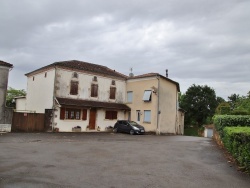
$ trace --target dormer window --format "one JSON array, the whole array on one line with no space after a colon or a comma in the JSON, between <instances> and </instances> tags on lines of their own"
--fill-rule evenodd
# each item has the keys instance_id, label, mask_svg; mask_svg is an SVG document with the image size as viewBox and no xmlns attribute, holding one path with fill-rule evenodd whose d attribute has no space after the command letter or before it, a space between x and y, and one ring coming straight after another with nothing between
<instances>
[{"instance_id":1,"label":"dormer window","mask_svg":"<svg viewBox=\"0 0 250 188\"><path fill-rule=\"evenodd\" d=\"M78 75L75 71L72 76L74 78L78 78Z\"/></svg>"},{"instance_id":2,"label":"dormer window","mask_svg":"<svg viewBox=\"0 0 250 188\"><path fill-rule=\"evenodd\" d=\"M93 81L97 82L97 77L95 75L93 78Z\"/></svg>"},{"instance_id":3,"label":"dormer window","mask_svg":"<svg viewBox=\"0 0 250 188\"><path fill-rule=\"evenodd\" d=\"M115 85L115 80L112 80L111 85Z\"/></svg>"}]
</instances>

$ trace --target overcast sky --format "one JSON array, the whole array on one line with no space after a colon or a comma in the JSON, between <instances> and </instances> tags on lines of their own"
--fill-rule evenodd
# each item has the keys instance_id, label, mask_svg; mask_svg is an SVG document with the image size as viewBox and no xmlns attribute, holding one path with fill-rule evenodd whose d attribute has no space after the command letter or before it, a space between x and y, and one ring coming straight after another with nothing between
<instances>
[{"instance_id":1,"label":"overcast sky","mask_svg":"<svg viewBox=\"0 0 250 188\"><path fill-rule=\"evenodd\" d=\"M225 98L234 93L245 95L250 91L250 0L244 0L122 0L35 0L0 0L0 59L14 65L14 69L9 74L9 86L19 89L26 89L26 78L24 74L54 62L74 59L107 66L128 76L131 66L135 75L153 72L157 72L165 76L165 69L169 69L169 78L179 82L181 91L185 92L192 84L207 85L215 89L217 95Z\"/></svg>"}]
</instances>

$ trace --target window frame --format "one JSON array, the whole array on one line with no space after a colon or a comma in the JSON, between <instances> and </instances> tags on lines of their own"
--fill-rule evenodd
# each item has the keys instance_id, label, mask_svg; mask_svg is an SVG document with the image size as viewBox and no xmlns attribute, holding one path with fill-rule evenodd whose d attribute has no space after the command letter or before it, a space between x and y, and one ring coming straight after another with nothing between
<instances>
[{"instance_id":1,"label":"window frame","mask_svg":"<svg viewBox=\"0 0 250 188\"><path fill-rule=\"evenodd\" d=\"M65 114L64 118L65 117L64 119L69 120L81 120L81 109L67 108L65 108Z\"/></svg>"},{"instance_id":2,"label":"window frame","mask_svg":"<svg viewBox=\"0 0 250 188\"><path fill-rule=\"evenodd\" d=\"M151 123L151 110L144 110L144 113L143 122L147 123ZM149 114L146 116L146 115L148 112Z\"/></svg>"},{"instance_id":3,"label":"window frame","mask_svg":"<svg viewBox=\"0 0 250 188\"><path fill-rule=\"evenodd\" d=\"M127 91L127 103L132 103L133 101L133 91ZM129 95L129 94L131 94L130 98ZM128 99L132 98L131 99L131 100Z\"/></svg>"},{"instance_id":4,"label":"window frame","mask_svg":"<svg viewBox=\"0 0 250 188\"><path fill-rule=\"evenodd\" d=\"M109 99L113 99L114 101L116 98L116 87L110 87L110 94Z\"/></svg>"},{"instance_id":5,"label":"window frame","mask_svg":"<svg viewBox=\"0 0 250 188\"><path fill-rule=\"evenodd\" d=\"M105 113L105 120L116 120L118 115L118 111L110 110L106 110Z\"/></svg>"},{"instance_id":6,"label":"window frame","mask_svg":"<svg viewBox=\"0 0 250 188\"><path fill-rule=\"evenodd\" d=\"M151 102L152 98L152 90L146 90L144 91L143 100L145 102Z\"/></svg>"},{"instance_id":7,"label":"window frame","mask_svg":"<svg viewBox=\"0 0 250 188\"><path fill-rule=\"evenodd\" d=\"M77 81L71 80L70 85L70 95L78 95L78 90L79 82Z\"/></svg>"},{"instance_id":8,"label":"window frame","mask_svg":"<svg viewBox=\"0 0 250 188\"><path fill-rule=\"evenodd\" d=\"M97 99L98 95L98 84L91 84L91 97L96 97Z\"/></svg>"}]
</instances>

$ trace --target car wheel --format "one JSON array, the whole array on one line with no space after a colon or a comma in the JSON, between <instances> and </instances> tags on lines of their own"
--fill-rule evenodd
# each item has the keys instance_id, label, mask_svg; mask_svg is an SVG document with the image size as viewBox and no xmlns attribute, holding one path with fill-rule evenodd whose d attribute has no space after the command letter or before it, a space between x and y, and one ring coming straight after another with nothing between
<instances>
[{"instance_id":1,"label":"car wheel","mask_svg":"<svg viewBox=\"0 0 250 188\"><path fill-rule=\"evenodd\" d=\"M114 133L118 133L118 128L114 128L113 131Z\"/></svg>"},{"instance_id":2,"label":"car wheel","mask_svg":"<svg viewBox=\"0 0 250 188\"><path fill-rule=\"evenodd\" d=\"M133 129L130 130L130 135L134 135L134 133L135 133Z\"/></svg>"}]
</instances>

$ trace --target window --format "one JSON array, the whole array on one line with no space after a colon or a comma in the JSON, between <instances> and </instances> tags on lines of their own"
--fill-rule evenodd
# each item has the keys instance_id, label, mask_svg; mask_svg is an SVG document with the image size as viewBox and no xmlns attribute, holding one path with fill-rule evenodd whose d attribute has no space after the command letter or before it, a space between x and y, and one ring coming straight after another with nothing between
<instances>
[{"instance_id":1,"label":"window","mask_svg":"<svg viewBox=\"0 0 250 188\"><path fill-rule=\"evenodd\" d=\"M106 111L105 115L105 119L114 120L112 119L117 119L117 111Z\"/></svg>"},{"instance_id":2,"label":"window","mask_svg":"<svg viewBox=\"0 0 250 188\"><path fill-rule=\"evenodd\" d=\"M60 111L60 119L73 119L80 120L81 116L81 109L74 109L66 108L62 107ZM87 109L83 109L82 112L82 120L87 120Z\"/></svg>"},{"instance_id":3,"label":"window","mask_svg":"<svg viewBox=\"0 0 250 188\"><path fill-rule=\"evenodd\" d=\"M71 81L70 92L71 95L77 95L78 93L78 81Z\"/></svg>"},{"instance_id":4,"label":"window","mask_svg":"<svg viewBox=\"0 0 250 188\"><path fill-rule=\"evenodd\" d=\"M34 82L35 78L33 75L33 80Z\"/></svg>"},{"instance_id":5,"label":"window","mask_svg":"<svg viewBox=\"0 0 250 188\"><path fill-rule=\"evenodd\" d=\"M128 103L132 103L133 99L133 93L134 92L131 91L127 92L127 101Z\"/></svg>"},{"instance_id":6,"label":"window","mask_svg":"<svg viewBox=\"0 0 250 188\"><path fill-rule=\"evenodd\" d=\"M72 76L74 78L78 78L78 75L75 71Z\"/></svg>"},{"instance_id":7,"label":"window","mask_svg":"<svg viewBox=\"0 0 250 188\"><path fill-rule=\"evenodd\" d=\"M144 91L143 100L145 102L150 102L151 100L151 95L152 91L150 90L146 90Z\"/></svg>"},{"instance_id":8,"label":"window","mask_svg":"<svg viewBox=\"0 0 250 188\"><path fill-rule=\"evenodd\" d=\"M60 113L60 119L73 119L80 120L81 112L81 110L80 109L76 109L64 108L62 106Z\"/></svg>"},{"instance_id":9,"label":"window","mask_svg":"<svg viewBox=\"0 0 250 188\"><path fill-rule=\"evenodd\" d=\"M46 78L47 77L47 73L46 71L44 77Z\"/></svg>"},{"instance_id":10,"label":"window","mask_svg":"<svg viewBox=\"0 0 250 188\"><path fill-rule=\"evenodd\" d=\"M116 88L114 87L110 87L110 99L115 99L116 97Z\"/></svg>"},{"instance_id":11,"label":"window","mask_svg":"<svg viewBox=\"0 0 250 188\"><path fill-rule=\"evenodd\" d=\"M111 85L115 85L115 80L112 80Z\"/></svg>"},{"instance_id":12,"label":"window","mask_svg":"<svg viewBox=\"0 0 250 188\"><path fill-rule=\"evenodd\" d=\"M97 77L95 75L93 78L93 81L97 81Z\"/></svg>"},{"instance_id":13,"label":"window","mask_svg":"<svg viewBox=\"0 0 250 188\"><path fill-rule=\"evenodd\" d=\"M151 120L151 111L149 110L144 110L144 122L149 122L150 124Z\"/></svg>"},{"instance_id":14,"label":"window","mask_svg":"<svg viewBox=\"0 0 250 188\"><path fill-rule=\"evenodd\" d=\"M136 110L136 117L138 122L140 122L140 114L141 116L140 110Z\"/></svg>"},{"instance_id":15,"label":"window","mask_svg":"<svg viewBox=\"0 0 250 188\"><path fill-rule=\"evenodd\" d=\"M96 84L92 84L91 87L91 97L98 97L98 85Z\"/></svg>"}]
</instances>

